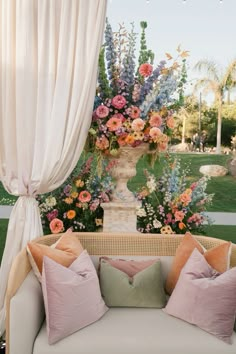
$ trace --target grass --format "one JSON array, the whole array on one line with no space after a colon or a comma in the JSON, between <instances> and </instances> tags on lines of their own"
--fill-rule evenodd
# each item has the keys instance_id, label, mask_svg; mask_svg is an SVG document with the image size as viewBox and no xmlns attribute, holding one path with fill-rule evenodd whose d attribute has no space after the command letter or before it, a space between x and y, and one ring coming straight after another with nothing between
<instances>
[{"instance_id":1,"label":"grass","mask_svg":"<svg viewBox=\"0 0 236 354\"><path fill-rule=\"evenodd\" d=\"M7 219L0 219L0 261L1 261L4 248L5 244L5 240L7 231L8 221Z\"/></svg>"}]
</instances>

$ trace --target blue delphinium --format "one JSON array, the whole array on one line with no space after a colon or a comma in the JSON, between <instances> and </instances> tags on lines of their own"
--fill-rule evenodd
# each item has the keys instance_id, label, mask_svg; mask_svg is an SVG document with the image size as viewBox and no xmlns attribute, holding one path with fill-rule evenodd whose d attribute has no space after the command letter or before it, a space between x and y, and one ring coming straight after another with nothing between
<instances>
[{"instance_id":1,"label":"blue delphinium","mask_svg":"<svg viewBox=\"0 0 236 354\"><path fill-rule=\"evenodd\" d=\"M124 57L122 62L123 66L121 72L121 80L125 81L129 86L133 85L134 81L135 69L135 51L136 37L136 33L134 33L134 25L132 22L131 26L132 25L131 31L128 35L128 48L127 53Z\"/></svg>"}]
</instances>

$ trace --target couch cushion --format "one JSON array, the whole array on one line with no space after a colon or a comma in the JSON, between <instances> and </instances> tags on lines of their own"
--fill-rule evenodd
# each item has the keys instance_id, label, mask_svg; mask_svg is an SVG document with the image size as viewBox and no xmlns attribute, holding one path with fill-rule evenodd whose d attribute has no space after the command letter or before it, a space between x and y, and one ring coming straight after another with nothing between
<instances>
[{"instance_id":1,"label":"couch cushion","mask_svg":"<svg viewBox=\"0 0 236 354\"><path fill-rule=\"evenodd\" d=\"M99 319L108 310L102 299L97 274L93 264L86 250L84 250L72 264L67 268L61 265L47 257L44 257L42 280L42 286L45 306L48 337L49 344L52 344Z\"/></svg>"},{"instance_id":2,"label":"couch cushion","mask_svg":"<svg viewBox=\"0 0 236 354\"><path fill-rule=\"evenodd\" d=\"M233 331L236 309L236 267L233 268L223 273L219 273L209 265L203 255L196 249L195 249L180 273L180 277L164 311L169 314L182 319L201 328L228 343L231 343L231 336Z\"/></svg>"},{"instance_id":3,"label":"couch cushion","mask_svg":"<svg viewBox=\"0 0 236 354\"><path fill-rule=\"evenodd\" d=\"M120 261L112 261L109 259L102 258L100 265L100 283L102 295L107 306L112 307L150 307L163 308L166 303L166 299L163 284L160 260L150 261L140 261L138 262L133 260L127 261L122 260ZM125 262L130 265L124 266ZM120 269L116 269L118 265Z\"/></svg>"},{"instance_id":4,"label":"couch cushion","mask_svg":"<svg viewBox=\"0 0 236 354\"><path fill-rule=\"evenodd\" d=\"M127 308L111 308L99 321L79 331L49 347L47 340L46 325L44 324L39 333L35 341L33 354L137 354L201 354L235 354L236 350L236 333L232 334L233 345L229 345L200 329L183 321L168 315L159 309Z\"/></svg>"},{"instance_id":5,"label":"couch cushion","mask_svg":"<svg viewBox=\"0 0 236 354\"><path fill-rule=\"evenodd\" d=\"M231 242L226 242L220 245L206 251L202 245L191 235L188 231L183 238L181 242L176 251L176 255L175 255L171 269L167 277L166 286L165 286L167 294L171 294L174 289L179 277L181 271L183 267L189 258L195 248L197 248L199 252L203 254L209 264L215 269L219 272L223 272L229 269L230 262L231 246Z\"/></svg>"},{"instance_id":6,"label":"couch cushion","mask_svg":"<svg viewBox=\"0 0 236 354\"><path fill-rule=\"evenodd\" d=\"M68 233L64 233L56 243L50 247L49 246L33 242L28 243L27 248L30 263L35 274L39 281L41 282L42 267L43 261L43 257L46 256L60 264L68 268L74 260L82 253L83 249L82 245L78 239L74 234Z\"/></svg>"}]
</instances>

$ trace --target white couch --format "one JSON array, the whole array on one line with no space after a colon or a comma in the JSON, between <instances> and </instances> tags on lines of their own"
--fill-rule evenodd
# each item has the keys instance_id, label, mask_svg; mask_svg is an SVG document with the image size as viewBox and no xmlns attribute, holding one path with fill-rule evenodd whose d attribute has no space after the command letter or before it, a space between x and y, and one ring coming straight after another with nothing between
<instances>
[{"instance_id":1,"label":"white couch","mask_svg":"<svg viewBox=\"0 0 236 354\"><path fill-rule=\"evenodd\" d=\"M236 354L236 333L233 334L232 345L227 344L211 335L196 327L178 319L168 315L159 309L141 308L112 308L98 321L60 341L53 345L48 345L46 329L43 300L41 286L32 272L25 249L16 258L10 274L7 295L7 354L14 354L156 354ZM161 258L163 277L165 279L171 264L176 249L182 238L182 235L155 235L123 234L85 233L77 233L78 237L91 256L95 265L97 266L99 256L104 255L115 257L117 256L129 259L152 259L156 257ZM207 249L217 245L225 241L198 235L197 238L203 245ZM35 241L50 245L56 241L60 235L49 235ZM236 245L233 245L231 260L231 265L236 266Z\"/></svg>"}]
</instances>

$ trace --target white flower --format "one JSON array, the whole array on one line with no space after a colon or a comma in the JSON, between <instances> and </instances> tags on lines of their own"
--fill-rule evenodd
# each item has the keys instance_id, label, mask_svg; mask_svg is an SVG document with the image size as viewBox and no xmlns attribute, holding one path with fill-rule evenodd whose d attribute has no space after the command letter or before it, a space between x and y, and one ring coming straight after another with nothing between
<instances>
[{"instance_id":1,"label":"white flower","mask_svg":"<svg viewBox=\"0 0 236 354\"><path fill-rule=\"evenodd\" d=\"M146 213L145 209L140 207L139 206L136 210L136 215L140 217L146 217L147 214Z\"/></svg>"},{"instance_id":2,"label":"white flower","mask_svg":"<svg viewBox=\"0 0 236 354\"><path fill-rule=\"evenodd\" d=\"M48 207L54 207L57 203L56 198L52 196L49 196L49 197L45 199L45 202Z\"/></svg>"},{"instance_id":3,"label":"white flower","mask_svg":"<svg viewBox=\"0 0 236 354\"><path fill-rule=\"evenodd\" d=\"M147 186L149 190L150 193L154 192L156 188L156 182L154 178L154 177L151 176L147 182Z\"/></svg>"},{"instance_id":4,"label":"white flower","mask_svg":"<svg viewBox=\"0 0 236 354\"><path fill-rule=\"evenodd\" d=\"M154 219L153 224L154 228L161 228L162 226L161 222L156 219Z\"/></svg>"}]
</instances>

